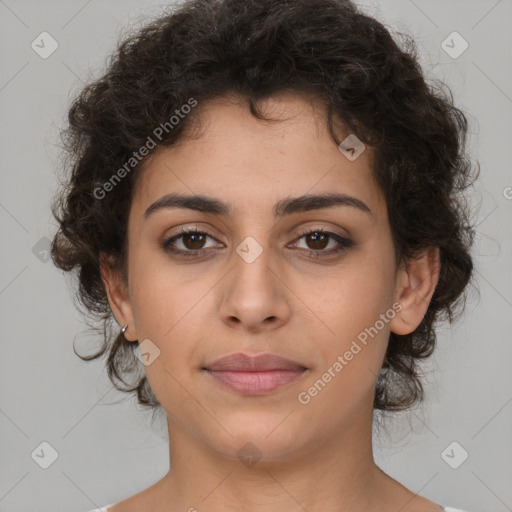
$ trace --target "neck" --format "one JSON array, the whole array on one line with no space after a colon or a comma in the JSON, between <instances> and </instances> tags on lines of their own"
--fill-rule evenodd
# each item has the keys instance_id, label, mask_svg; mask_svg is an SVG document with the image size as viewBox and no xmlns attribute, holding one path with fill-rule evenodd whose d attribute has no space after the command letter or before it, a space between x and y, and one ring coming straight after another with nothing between
<instances>
[{"instance_id":1,"label":"neck","mask_svg":"<svg viewBox=\"0 0 512 512\"><path fill-rule=\"evenodd\" d=\"M323 437L280 458L264 457L256 461L227 456L212 449L210 445L202 444L185 432L176 424L168 420L171 469L155 486L155 510L169 511L182 510L190 511L206 509L210 512L227 512L243 510L249 512L259 512L271 510L305 510L309 512L324 511L343 512L356 509L377 510L382 487L389 484L389 478L375 465L372 452L371 427L371 416L366 413L350 421L344 431L328 433Z\"/></svg>"}]
</instances>

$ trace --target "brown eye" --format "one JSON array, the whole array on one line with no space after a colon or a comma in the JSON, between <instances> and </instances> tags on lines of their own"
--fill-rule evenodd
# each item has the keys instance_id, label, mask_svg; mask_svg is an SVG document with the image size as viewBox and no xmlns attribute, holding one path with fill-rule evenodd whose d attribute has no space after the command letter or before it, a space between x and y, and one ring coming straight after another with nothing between
<instances>
[{"instance_id":1,"label":"brown eye","mask_svg":"<svg viewBox=\"0 0 512 512\"><path fill-rule=\"evenodd\" d=\"M163 249L179 255L188 256L195 256L201 253L205 253L209 248L214 247L215 244L208 246L204 246L208 238L215 240L209 233L195 229L182 228L180 233L162 242Z\"/></svg>"},{"instance_id":2,"label":"brown eye","mask_svg":"<svg viewBox=\"0 0 512 512\"><path fill-rule=\"evenodd\" d=\"M297 247L300 249L307 249L313 258L326 257L332 257L346 250L354 245L354 241L334 233L320 229L311 229L311 230L301 233L298 240L304 239L305 245L307 247Z\"/></svg>"},{"instance_id":3,"label":"brown eye","mask_svg":"<svg viewBox=\"0 0 512 512\"><path fill-rule=\"evenodd\" d=\"M180 256L189 257L202 256L211 253L207 250L215 247L215 238L208 233L195 228L193 229L182 228L180 233L162 242L162 246L164 250ZM297 247L308 252L310 256L314 258L327 257L333 257L354 245L353 241L334 233L320 229L313 229L301 234L297 240L305 239L305 247ZM206 246L207 238L214 241L213 245Z\"/></svg>"},{"instance_id":4,"label":"brown eye","mask_svg":"<svg viewBox=\"0 0 512 512\"><path fill-rule=\"evenodd\" d=\"M315 231L305 236L306 240L310 240L313 244L308 244L310 249L317 250L323 250L328 244L329 236L322 232Z\"/></svg>"},{"instance_id":5,"label":"brown eye","mask_svg":"<svg viewBox=\"0 0 512 512\"><path fill-rule=\"evenodd\" d=\"M186 248L190 250L194 250L201 249L205 241L205 234L199 233L187 233L181 236L183 244Z\"/></svg>"}]
</instances>

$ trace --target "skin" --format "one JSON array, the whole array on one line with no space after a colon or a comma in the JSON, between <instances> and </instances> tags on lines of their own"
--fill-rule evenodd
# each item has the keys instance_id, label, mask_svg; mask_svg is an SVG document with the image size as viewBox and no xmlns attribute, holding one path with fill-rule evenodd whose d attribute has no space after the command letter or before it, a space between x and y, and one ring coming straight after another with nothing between
<instances>
[{"instance_id":1,"label":"skin","mask_svg":"<svg viewBox=\"0 0 512 512\"><path fill-rule=\"evenodd\" d=\"M148 509L155 511L329 511L430 512L442 510L438 505L411 492L377 468L372 455L372 411L375 382L384 357L390 331L400 334L410 333L421 323L440 275L438 248L426 250L406 267L396 268L385 199L371 175L372 151L368 147L354 162L346 158L329 136L322 107L298 95L282 93L264 101L263 112L282 121L272 124L256 119L241 100L231 95L200 105L202 133L151 154L136 185L128 223L128 287L121 276L102 264L102 275L114 315L120 325L129 324L124 337L131 341L149 339L161 352L145 370L152 389L167 414L171 469L158 483L110 508L114 512ZM257 354L269 351L302 364L309 369L297 380L264 396L247 396L225 389L200 368L229 353ZM298 394L309 389L365 329L373 326L381 314L393 309L393 303L402 307L307 405L298 402ZM295 213L277 220L273 215L274 204L283 198L335 192L347 194L365 202L371 214L347 205ZM177 208L160 209L144 220L145 209L169 192L210 196L229 204L234 210L230 217ZM210 235L200 241L184 237L173 242L179 250L199 248L207 256L181 257L163 249L160 243L179 232L179 227L199 228ZM326 252L340 245L331 237L322 244L300 233L308 228L320 228L352 240L355 244L334 256L314 259L314 248ZM250 235L263 249L258 258L248 264L235 250ZM236 453L250 441L262 456L251 468Z\"/></svg>"}]
</instances>

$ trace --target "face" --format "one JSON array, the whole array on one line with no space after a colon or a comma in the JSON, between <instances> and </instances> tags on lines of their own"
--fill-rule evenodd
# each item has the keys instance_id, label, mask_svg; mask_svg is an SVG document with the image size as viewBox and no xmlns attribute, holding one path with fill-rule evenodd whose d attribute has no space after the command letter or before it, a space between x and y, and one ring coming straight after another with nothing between
<instances>
[{"instance_id":1,"label":"face","mask_svg":"<svg viewBox=\"0 0 512 512\"><path fill-rule=\"evenodd\" d=\"M404 270L397 271L385 200L371 176L371 148L367 148L355 159L349 159L329 137L323 110L298 96L282 94L264 102L264 113L282 119L274 125L254 118L245 104L228 97L203 104L200 135L154 153L146 163L136 187L128 223L128 290L116 285L114 279L104 274L113 311L121 325L128 324L126 338L145 343L149 363L145 369L151 388L166 411L170 427L186 433L198 443L232 458L249 441L266 457L284 457L313 450L344 432L354 431L370 424L375 382L384 358L389 332L408 333L422 320L428 301L416 299L415 293L426 295L431 291ZM252 355L270 353L291 360L303 369L297 372L274 372L274 379L258 376L259 387L245 375L245 391L234 389L208 371L220 357L237 353ZM226 212L202 211L161 199L170 194L202 196L222 205ZM309 202L302 197L336 195L347 200L339 202Z\"/></svg>"}]
</instances>

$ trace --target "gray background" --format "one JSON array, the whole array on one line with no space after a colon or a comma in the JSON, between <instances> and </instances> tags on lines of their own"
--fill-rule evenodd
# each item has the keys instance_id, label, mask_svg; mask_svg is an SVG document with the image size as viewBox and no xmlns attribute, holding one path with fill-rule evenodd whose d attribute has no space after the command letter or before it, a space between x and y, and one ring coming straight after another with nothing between
<instances>
[{"instance_id":1,"label":"gray background","mask_svg":"<svg viewBox=\"0 0 512 512\"><path fill-rule=\"evenodd\" d=\"M101 361L84 363L72 352L73 339L79 349L95 341L72 302L73 284L47 261L46 244L56 230L48 206L57 185L58 135L70 99L88 79L98 76L121 31L161 12L157 1L30 1L0 0L0 126L1 154L0 221L3 248L0 252L0 319L2 331L0 369L0 511L83 511L118 501L151 485L169 469L165 424L155 422L110 385ZM479 233L474 251L480 294L472 293L464 317L451 329L447 324L440 330L438 350L425 367L428 399L420 409L395 417L375 439L376 458L382 467L406 486L438 502L472 511L512 511L512 385L510 332L512 325L511 222L512 202L511 133L512 114L511 37L512 1L468 0L463 1L387 0L362 3L366 10L394 29L414 35L428 76L442 78L453 91L458 106L468 113L471 125L470 154L480 161L482 172L473 197ZM440 43L455 30L470 44L463 54L454 60L443 50ZM44 60L30 46L42 31L48 31L60 46L51 56ZM30 455L45 440L58 452L58 459L47 469L42 469ZM440 456L454 440L470 454L467 460L454 470ZM454 449L452 459L460 457L460 448Z\"/></svg>"}]
</instances>

